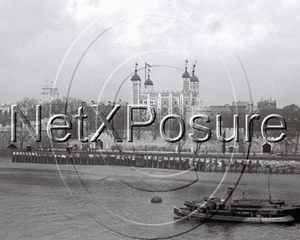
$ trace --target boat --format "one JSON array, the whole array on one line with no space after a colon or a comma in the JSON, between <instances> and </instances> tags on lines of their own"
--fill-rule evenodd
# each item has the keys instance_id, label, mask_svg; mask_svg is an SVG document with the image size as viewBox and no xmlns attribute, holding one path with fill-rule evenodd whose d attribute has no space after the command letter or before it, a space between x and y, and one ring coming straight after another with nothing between
<instances>
[{"instance_id":1,"label":"boat","mask_svg":"<svg viewBox=\"0 0 300 240\"><path fill-rule=\"evenodd\" d=\"M289 206L285 204L285 202L281 200L261 199L249 198L245 198L243 193L243 198L232 200L232 196L233 188L227 188L227 195L226 200L219 197L205 197L203 202L189 201L184 202L185 207L180 208L174 205L174 212L175 214L190 220L195 219L199 221L205 220L209 220L231 222L265 223L285 223L300 222L300 205Z\"/></svg>"}]
</instances>

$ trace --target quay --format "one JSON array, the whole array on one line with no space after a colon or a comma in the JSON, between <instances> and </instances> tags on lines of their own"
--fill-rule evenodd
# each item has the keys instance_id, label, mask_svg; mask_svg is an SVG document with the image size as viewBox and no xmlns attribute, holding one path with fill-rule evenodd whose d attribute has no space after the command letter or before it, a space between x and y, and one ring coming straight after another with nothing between
<instances>
[{"instance_id":1,"label":"quay","mask_svg":"<svg viewBox=\"0 0 300 240\"><path fill-rule=\"evenodd\" d=\"M194 155L189 153L151 152L133 152L103 151L54 151L22 151L18 150L12 152L12 162L19 163L44 164L99 165L112 165L116 166L150 168L181 170L195 170L201 172L225 172L230 164L229 172L236 173L240 173L244 165L246 165L244 173L260 173L281 174L300 174L300 158L291 156L285 157L268 156L262 155L251 156L246 160L246 155L238 154L231 155L213 154Z\"/></svg>"}]
</instances>

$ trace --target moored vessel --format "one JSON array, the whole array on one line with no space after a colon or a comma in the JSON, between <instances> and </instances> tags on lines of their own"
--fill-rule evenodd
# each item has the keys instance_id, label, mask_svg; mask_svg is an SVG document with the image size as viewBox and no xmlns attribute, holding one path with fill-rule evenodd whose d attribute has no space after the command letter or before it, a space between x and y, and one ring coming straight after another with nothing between
<instances>
[{"instance_id":1,"label":"moored vessel","mask_svg":"<svg viewBox=\"0 0 300 240\"><path fill-rule=\"evenodd\" d=\"M265 223L283 223L300 222L300 205L289 206L285 204L285 202L280 200L245 198L232 200L232 188L227 188L227 201L218 197L205 197L204 202L190 201L184 202L185 208L174 207L174 214L191 219L197 219L198 221L205 220L211 220L231 222Z\"/></svg>"}]
</instances>

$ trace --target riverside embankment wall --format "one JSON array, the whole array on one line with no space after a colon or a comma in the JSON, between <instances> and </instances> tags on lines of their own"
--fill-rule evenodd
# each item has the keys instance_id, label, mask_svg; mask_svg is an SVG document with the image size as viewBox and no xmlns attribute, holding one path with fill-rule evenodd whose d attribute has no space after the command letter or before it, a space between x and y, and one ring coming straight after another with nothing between
<instances>
[{"instance_id":1,"label":"riverside embankment wall","mask_svg":"<svg viewBox=\"0 0 300 240\"><path fill-rule=\"evenodd\" d=\"M195 155L184 153L148 152L116 152L112 151L82 152L77 151L73 152L59 151L52 152L48 151L37 151L33 152L21 151L15 151L11 153L12 155L12 162L24 163L47 164L64 164L87 165L105 165L128 166L152 168L182 170L194 170L201 172L224 172L229 168L229 172L241 172L244 165L246 165L244 173L267 173L268 171L272 174L296 174L300 173L300 159L296 157L267 156L263 155L258 156L251 155L247 160L245 155L237 154L232 155L228 154L224 155L211 154L203 155Z\"/></svg>"}]
</instances>

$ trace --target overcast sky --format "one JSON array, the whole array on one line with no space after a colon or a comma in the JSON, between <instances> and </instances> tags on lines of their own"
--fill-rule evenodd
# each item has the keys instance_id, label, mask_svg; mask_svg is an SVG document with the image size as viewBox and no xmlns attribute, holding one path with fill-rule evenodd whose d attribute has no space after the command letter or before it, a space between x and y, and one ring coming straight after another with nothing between
<instances>
[{"instance_id":1,"label":"overcast sky","mask_svg":"<svg viewBox=\"0 0 300 240\"><path fill-rule=\"evenodd\" d=\"M134 69L135 61L141 69L146 61L151 65L166 65L170 67L152 67L150 77L154 84L154 88L163 89L180 89L182 85L181 77L185 59L188 59L188 71L192 72L192 64L196 62L196 75L200 81L200 93L205 105L222 105L237 100L250 101L250 94L246 78L247 74L254 104L262 98L276 99L279 107L294 103L299 105L300 55L300 1L171 1L73 1L40 0L30 1L0 0L0 55L1 103L12 103L27 97L39 98L43 80L47 77L56 78L60 96L66 96L74 73L74 77L70 90L70 95L88 101L113 100L118 90L117 100L131 101L131 84L130 79L121 84ZM139 74L144 82L145 74L142 69Z\"/></svg>"}]
</instances>

